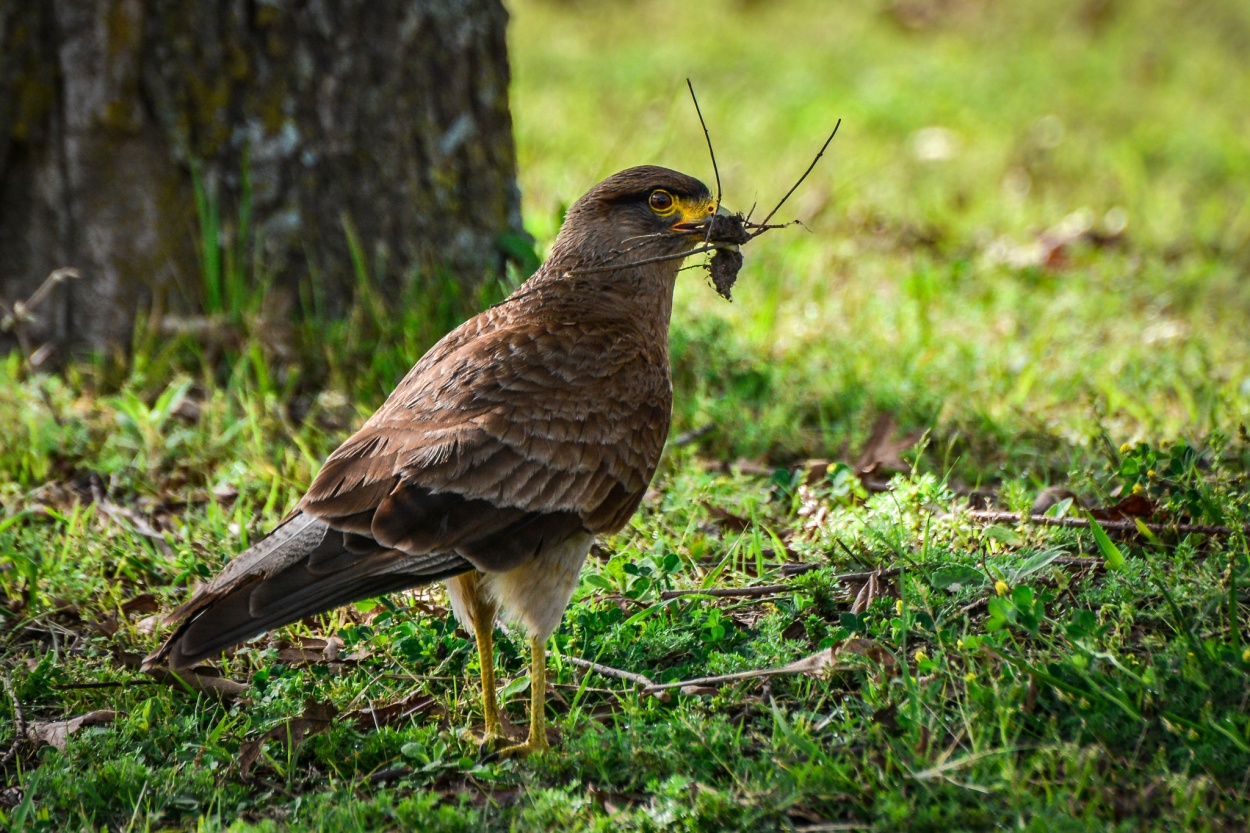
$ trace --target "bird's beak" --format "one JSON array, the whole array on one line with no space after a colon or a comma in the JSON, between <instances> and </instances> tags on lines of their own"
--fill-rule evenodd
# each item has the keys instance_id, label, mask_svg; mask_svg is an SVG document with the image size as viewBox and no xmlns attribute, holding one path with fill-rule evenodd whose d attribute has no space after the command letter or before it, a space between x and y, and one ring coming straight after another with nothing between
<instances>
[{"instance_id":1,"label":"bird's beak","mask_svg":"<svg viewBox=\"0 0 1250 833\"><path fill-rule=\"evenodd\" d=\"M672 229L680 233L694 235L702 235L706 233L710 221L715 214L727 213L723 206L719 206L715 212L710 211L711 206L708 202L687 206L683 205L681 211L681 219L672 225Z\"/></svg>"}]
</instances>

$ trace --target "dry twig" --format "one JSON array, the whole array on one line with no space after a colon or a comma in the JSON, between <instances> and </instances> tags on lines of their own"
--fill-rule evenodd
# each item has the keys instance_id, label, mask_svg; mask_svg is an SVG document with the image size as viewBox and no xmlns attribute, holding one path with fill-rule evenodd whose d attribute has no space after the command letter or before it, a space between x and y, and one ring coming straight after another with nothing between
<instances>
[{"instance_id":1,"label":"dry twig","mask_svg":"<svg viewBox=\"0 0 1250 833\"><path fill-rule=\"evenodd\" d=\"M1138 531L1139 523L1151 532L1172 532L1184 534L1197 534L1221 536L1233 534L1234 528L1228 526L1182 523L1157 523L1128 519L1126 520L1099 520L1097 524L1105 530L1129 532ZM973 510L966 514L973 520L991 523L1031 523L1036 525L1075 528L1089 528L1092 522L1086 518L1058 518L1042 515L1024 515L1010 512L987 510ZM1242 527L1245 533L1250 534L1250 527Z\"/></svg>"},{"instance_id":2,"label":"dry twig","mask_svg":"<svg viewBox=\"0 0 1250 833\"><path fill-rule=\"evenodd\" d=\"M709 130L703 117L691 80L687 77L687 83L697 115L704 133L708 147L715 178L716 186L716 203L718 207L720 206L722 194L721 182ZM709 233L712 228L709 224Z\"/></svg>"},{"instance_id":3,"label":"dry twig","mask_svg":"<svg viewBox=\"0 0 1250 833\"><path fill-rule=\"evenodd\" d=\"M690 596L732 597L749 598L774 595L786 592L793 588L789 585L779 584L749 587L729 588L713 588L697 590L676 590L662 591L660 595L661 600L668 600L681 597Z\"/></svg>"},{"instance_id":4,"label":"dry twig","mask_svg":"<svg viewBox=\"0 0 1250 833\"><path fill-rule=\"evenodd\" d=\"M564 655L559 655L560 659L568 662L573 666L591 671L605 677L623 680L649 688L655 685L650 679L643 675L615 668L572 656ZM551 658L558 656L555 652L547 651L546 655Z\"/></svg>"},{"instance_id":5,"label":"dry twig","mask_svg":"<svg viewBox=\"0 0 1250 833\"><path fill-rule=\"evenodd\" d=\"M81 274L74 268L60 268L52 271L34 293L24 301L15 301L11 307L0 300L0 332L13 332L24 355L32 366L39 366L46 346L32 352L25 326L34 320L33 312L51 293L54 288L69 279L78 279Z\"/></svg>"},{"instance_id":6,"label":"dry twig","mask_svg":"<svg viewBox=\"0 0 1250 833\"><path fill-rule=\"evenodd\" d=\"M838 119L832 132L808 167L792 187L782 198L774 208L757 227L762 228L768 227L769 220L776 214L788 199L798 188L815 167L837 133L842 119Z\"/></svg>"},{"instance_id":7,"label":"dry twig","mask_svg":"<svg viewBox=\"0 0 1250 833\"><path fill-rule=\"evenodd\" d=\"M654 693L676 688L683 689L722 684L739 681L797 674L817 676L833 671L851 670L859 666L837 661L847 655L856 655L877 663L891 671L899 664L892 654L873 640L862 638L852 637L831 648L824 649L783 666L732 673L659 684L644 689L644 693Z\"/></svg>"},{"instance_id":8,"label":"dry twig","mask_svg":"<svg viewBox=\"0 0 1250 833\"><path fill-rule=\"evenodd\" d=\"M10 676L6 671L0 679L13 705L15 737L10 747L0 759L0 769L5 768L16 755L21 743L25 739L27 728L20 702L13 687Z\"/></svg>"}]
</instances>

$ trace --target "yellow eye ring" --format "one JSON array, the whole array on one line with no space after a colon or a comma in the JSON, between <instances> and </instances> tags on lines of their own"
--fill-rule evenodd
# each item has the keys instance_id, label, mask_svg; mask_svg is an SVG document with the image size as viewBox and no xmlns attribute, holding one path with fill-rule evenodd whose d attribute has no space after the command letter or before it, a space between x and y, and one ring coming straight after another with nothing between
<instances>
[{"instance_id":1,"label":"yellow eye ring","mask_svg":"<svg viewBox=\"0 0 1250 833\"><path fill-rule=\"evenodd\" d=\"M677 208L676 200L670 193L662 189L658 189L650 193L648 200L648 204L651 209L661 216L665 216L674 213Z\"/></svg>"}]
</instances>

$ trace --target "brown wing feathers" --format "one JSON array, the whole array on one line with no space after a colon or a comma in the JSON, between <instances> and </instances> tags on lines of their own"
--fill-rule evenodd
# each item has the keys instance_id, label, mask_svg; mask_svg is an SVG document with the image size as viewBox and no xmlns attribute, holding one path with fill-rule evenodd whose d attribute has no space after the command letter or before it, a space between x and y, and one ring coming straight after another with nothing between
<instances>
[{"instance_id":1,"label":"brown wing feathers","mask_svg":"<svg viewBox=\"0 0 1250 833\"><path fill-rule=\"evenodd\" d=\"M271 629L350 602L436 580L468 570L471 566L452 552L414 556L383 548L369 540L333 529L309 514L298 511L258 544L234 560L224 571L169 617L182 623L160 650L144 662L149 667L165 662L177 669L212 656L226 648Z\"/></svg>"}]
</instances>

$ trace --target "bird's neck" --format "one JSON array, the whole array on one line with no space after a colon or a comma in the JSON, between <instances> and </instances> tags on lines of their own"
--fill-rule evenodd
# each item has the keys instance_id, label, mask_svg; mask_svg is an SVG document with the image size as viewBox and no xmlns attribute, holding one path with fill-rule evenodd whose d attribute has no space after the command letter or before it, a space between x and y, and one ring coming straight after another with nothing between
<instances>
[{"instance_id":1,"label":"bird's neck","mask_svg":"<svg viewBox=\"0 0 1250 833\"><path fill-rule=\"evenodd\" d=\"M512 299L552 315L572 315L582 320L618 321L640 330L650 331L666 345L679 261L670 261L609 271L580 271L575 268L568 268L554 257L512 295Z\"/></svg>"}]
</instances>

